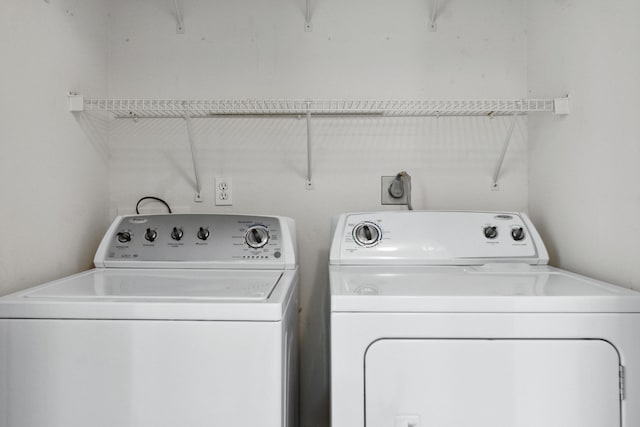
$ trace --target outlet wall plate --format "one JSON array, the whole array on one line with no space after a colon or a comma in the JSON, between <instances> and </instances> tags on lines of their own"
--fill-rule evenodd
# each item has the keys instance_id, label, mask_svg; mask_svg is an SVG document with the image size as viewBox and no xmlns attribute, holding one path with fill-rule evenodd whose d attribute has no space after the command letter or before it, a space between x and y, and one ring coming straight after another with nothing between
<instances>
[{"instance_id":1,"label":"outlet wall plate","mask_svg":"<svg viewBox=\"0 0 640 427\"><path fill-rule=\"evenodd\" d=\"M232 181L230 177L215 177L215 205L220 206L231 206L233 201L232 196Z\"/></svg>"},{"instance_id":2,"label":"outlet wall plate","mask_svg":"<svg viewBox=\"0 0 640 427\"><path fill-rule=\"evenodd\" d=\"M395 175L393 176L381 176L381 205L407 205L407 190L406 188L403 196L397 199L392 197L389 193L389 187L396 177Z\"/></svg>"}]
</instances>

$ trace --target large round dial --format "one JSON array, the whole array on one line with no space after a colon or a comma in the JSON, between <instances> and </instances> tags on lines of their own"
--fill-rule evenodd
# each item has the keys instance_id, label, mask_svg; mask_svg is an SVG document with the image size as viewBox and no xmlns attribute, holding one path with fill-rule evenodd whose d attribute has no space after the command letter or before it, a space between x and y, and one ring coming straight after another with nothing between
<instances>
[{"instance_id":1,"label":"large round dial","mask_svg":"<svg viewBox=\"0 0 640 427\"><path fill-rule=\"evenodd\" d=\"M362 222L354 227L352 234L355 242L361 246L368 247L376 245L380 240L382 236L382 233L379 227L375 223L369 222Z\"/></svg>"},{"instance_id":2,"label":"large round dial","mask_svg":"<svg viewBox=\"0 0 640 427\"><path fill-rule=\"evenodd\" d=\"M494 239L498 236L498 232L497 227L492 225L489 225L484 227L484 234L487 239Z\"/></svg>"},{"instance_id":3,"label":"large round dial","mask_svg":"<svg viewBox=\"0 0 640 427\"><path fill-rule=\"evenodd\" d=\"M269 233L266 227L262 225L253 225L246 230L245 237L245 243L252 248L256 249L261 248L267 244L269 240Z\"/></svg>"}]
</instances>

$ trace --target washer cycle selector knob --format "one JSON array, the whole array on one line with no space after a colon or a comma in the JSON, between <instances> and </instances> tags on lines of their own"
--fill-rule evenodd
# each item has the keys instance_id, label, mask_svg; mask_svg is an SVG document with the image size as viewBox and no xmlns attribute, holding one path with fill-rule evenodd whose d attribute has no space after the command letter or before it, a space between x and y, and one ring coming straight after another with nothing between
<instances>
[{"instance_id":1,"label":"washer cycle selector knob","mask_svg":"<svg viewBox=\"0 0 640 427\"><path fill-rule=\"evenodd\" d=\"M525 237L525 233L523 227L513 227L511 231L512 238L516 241L520 241L524 239Z\"/></svg>"},{"instance_id":2,"label":"washer cycle selector knob","mask_svg":"<svg viewBox=\"0 0 640 427\"><path fill-rule=\"evenodd\" d=\"M483 232L484 230L484 234L487 239L495 239L498 235L497 226L493 226L489 225L491 226L485 226Z\"/></svg>"},{"instance_id":3,"label":"washer cycle selector knob","mask_svg":"<svg viewBox=\"0 0 640 427\"><path fill-rule=\"evenodd\" d=\"M157 236L157 232L155 229L147 228L147 229L144 236L146 240L150 242L154 242L156 240Z\"/></svg>"},{"instance_id":4,"label":"washer cycle selector knob","mask_svg":"<svg viewBox=\"0 0 640 427\"><path fill-rule=\"evenodd\" d=\"M122 231L117 233L117 240L121 243L125 243L130 242L132 238L132 234L128 231Z\"/></svg>"},{"instance_id":5,"label":"washer cycle selector knob","mask_svg":"<svg viewBox=\"0 0 640 427\"><path fill-rule=\"evenodd\" d=\"M172 239L178 241L182 239L184 233L182 228L174 227L170 235Z\"/></svg>"},{"instance_id":6,"label":"washer cycle selector knob","mask_svg":"<svg viewBox=\"0 0 640 427\"><path fill-rule=\"evenodd\" d=\"M261 248L267 244L269 240L269 233L266 227L261 225L253 225L246 230L245 237L245 242L252 248L256 249Z\"/></svg>"},{"instance_id":7,"label":"washer cycle selector knob","mask_svg":"<svg viewBox=\"0 0 640 427\"><path fill-rule=\"evenodd\" d=\"M197 231L197 235L198 239L202 240L206 240L209 238L210 234L209 229L205 227L200 227L198 233Z\"/></svg>"},{"instance_id":8,"label":"washer cycle selector knob","mask_svg":"<svg viewBox=\"0 0 640 427\"><path fill-rule=\"evenodd\" d=\"M364 222L355 226L352 233L354 239L357 244L361 246L368 247L376 245L380 241L382 234L381 230L377 224L370 222Z\"/></svg>"}]
</instances>

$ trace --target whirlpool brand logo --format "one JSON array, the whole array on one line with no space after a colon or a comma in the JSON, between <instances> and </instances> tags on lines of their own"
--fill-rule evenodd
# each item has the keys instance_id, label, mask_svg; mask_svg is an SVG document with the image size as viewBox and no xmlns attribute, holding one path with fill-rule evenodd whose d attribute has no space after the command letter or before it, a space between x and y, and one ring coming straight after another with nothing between
<instances>
[{"instance_id":1,"label":"whirlpool brand logo","mask_svg":"<svg viewBox=\"0 0 640 427\"><path fill-rule=\"evenodd\" d=\"M500 214L501 215L497 215L493 218L500 220L509 220L513 219L513 217L512 215Z\"/></svg>"},{"instance_id":2,"label":"whirlpool brand logo","mask_svg":"<svg viewBox=\"0 0 640 427\"><path fill-rule=\"evenodd\" d=\"M146 218L139 217L129 218L129 222L133 224L142 224L147 222L149 220Z\"/></svg>"}]
</instances>

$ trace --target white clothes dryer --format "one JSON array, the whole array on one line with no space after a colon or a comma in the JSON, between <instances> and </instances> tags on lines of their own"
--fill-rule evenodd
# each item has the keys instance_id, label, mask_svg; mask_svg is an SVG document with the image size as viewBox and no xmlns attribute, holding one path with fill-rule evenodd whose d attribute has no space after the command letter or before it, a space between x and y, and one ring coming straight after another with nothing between
<instances>
[{"instance_id":1,"label":"white clothes dryer","mask_svg":"<svg viewBox=\"0 0 640 427\"><path fill-rule=\"evenodd\" d=\"M97 252L94 269L0 298L0 427L174 427L239 426L297 427L297 346L298 278L294 222L285 217L201 214L175 215L141 215L118 217L107 232Z\"/></svg>"},{"instance_id":2,"label":"white clothes dryer","mask_svg":"<svg viewBox=\"0 0 640 427\"><path fill-rule=\"evenodd\" d=\"M640 427L640 293L548 266L548 255L540 236L524 213L402 211L344 214L335 221L330 257L331 319L331 427Z\"/></svg>"}]
</instances>

